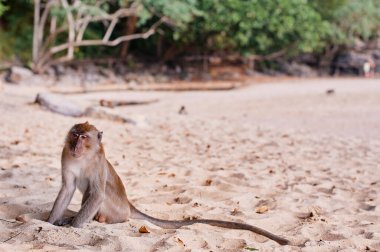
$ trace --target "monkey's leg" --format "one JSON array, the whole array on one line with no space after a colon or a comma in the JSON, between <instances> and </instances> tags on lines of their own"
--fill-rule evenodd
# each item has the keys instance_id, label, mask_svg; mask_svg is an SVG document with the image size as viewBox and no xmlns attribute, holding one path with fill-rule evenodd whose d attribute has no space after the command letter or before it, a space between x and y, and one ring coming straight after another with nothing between
<instances>
[{"instance_id":1,"label":"monkey's leg","mask_svg":"<svg viewBox=\"0 0 380 252\"><path fill-rule=\"evenodd\" d=\"M86 201L85 201L77 215L74 218L71 224L73 227L77 227L78 228L82 227L84 223L89 221L93 219L100 208L105 196L103 191L95 187L90 195Z\"/></svg>"},{"instance_id":2,"label":"monkey's leg","mask_svg":"<svg viewBox=\"0 0 380 252\"><path fill-rule=\"evenodd\" d=\"M102 201L102 198L98 196L93 196L88 199L74 218L71 224L74 227L78 228L82 227L84 223L90 221L95 215L98 210L100 205Z\"/></svg>"}]
</instances>

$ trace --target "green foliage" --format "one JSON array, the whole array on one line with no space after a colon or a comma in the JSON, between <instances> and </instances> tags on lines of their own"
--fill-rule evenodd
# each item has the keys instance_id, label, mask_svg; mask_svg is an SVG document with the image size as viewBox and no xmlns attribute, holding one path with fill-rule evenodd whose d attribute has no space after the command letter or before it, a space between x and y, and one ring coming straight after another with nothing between
<instances>
[{"instance_id":1,"label":"green foliage","mask_svg":"<svg viewBox=\"0 0 380 252\"><path fill-rule=\"evenodd\" d=\"M7 6L7 10L1 18L2 24L4 24L0 26L0 59L7 59L11 58L15 56L25 62L29 62L31 58L32 49L33 31L33 6L32 1L26 0L15 0L13 1L9 0L7 1L1 1Z\"/></svg>"},{"instance_id":2,"label":"green foliage","mask_svg":"<svg viewBox=\"0 0 380 252\"><path fill-rule=\"evenodd\" d=\"M249 0L244 1L236 0L205 0L197 2L196 8L201 11L202 15L197 16L186 28L181 31L174 34L174 38L183 43L195 44L208 50L236 51L242 54L260 54L264 55L272 53L288 48L290 52L309 52L320 48L323 44L323 39L328 30L328 23L323 20L315 9L310 6L306 0L275 0L271 1Z\"/></svg>"},{"instance_id":3,"label":"green foliage","mask_svg":"<svg viewBox=\"0 0 380 252\"><path fill-rule=\"evenodd\" d=\"M136 32L144 32L163 15L170 19L170 24L161 26L159 31L160 35L156 35L147 40L141 40L131 43L131 49L137 49L145 55L154 52L159 40L164 51L173 46L180 48L191 48L193 53L238 53L242 55L270 55L275 52L286 51L287 55L293 55L305 52L317 52L326 45L351 46L357 39L364 40L370 40L379 36L380 26L380 0L169 0L102 0L99 7L94 6L95 0L83 0L72 9L74 15L79 11L85 9L86 13L97 15L101 13L113 13L121 7L137 6L138 12L138 26ZM32 48L33 24L33 0L0 0L0 59L8 58L15 55L26 62L30 61ZM82 47L75 50L76 58L117 57L119 48L101 47ZM99 39L105 32L104 22L97 22L89 25L84 35L85 39ZM59 26L65 22L65 11L61 7L52 9L51 15L57 17ZM112 39L124 34L126 23L124 18L117 24ZM63 42L67 40L67 33L62 33L55 42Z\"/></svg>"},{"instance_id":4,"label":"green foliage","mask_svg":"<svg viewBox=\"0 0 380 252\"><path fill-rule=\"evenodd\" d=\"M329 37L329 43L339 45L351 45L358 39L366 41L374 38L379 35L380 27L380 1L376 0L352 0L348 1L334 12L331 17Z\"/></svg>"},{"instance_id":5,"label":"green foliage","mask_svg":"<svg viewBox=\"0 0 380 252\"><path fill-rule=\"evenodd\" d=\"M323 19L331 20L334 19L335 12L340 8L346 4L349 0L309 0L309 4L314 8L316 9Z\"/></svg>"},{"instance_id":6,"label":"green foliage","mask_svg":"<svg viewBox=\"0 0 380 252\"><path fill-rule=\"evenodd\" d=\"M8 10L8 5L7 7L4 3L5 0L0 0L0 16L2 16L4 12Z\"/></svg>"},{"instance_id":7,"label":"green foliage","mask_svg":"<svg viewBox=\"0 0 380 252\"><path fill-rule=\"evenodd\" d=\"M147 21L155 15L165 16L174 21L176 26L183 28L191 21L192 21L194 16L200 15L204 14L196 8L197 0L173 0L169 1L165 0L138 0L142 7L139 13L139 25L143 25L147 23Z\"/></svg>"}]
</instances>

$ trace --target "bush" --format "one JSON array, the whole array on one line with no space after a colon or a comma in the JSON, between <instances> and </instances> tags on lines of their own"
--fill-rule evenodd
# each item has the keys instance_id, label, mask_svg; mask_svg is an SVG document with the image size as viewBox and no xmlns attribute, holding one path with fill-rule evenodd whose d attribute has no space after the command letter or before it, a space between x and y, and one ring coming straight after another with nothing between
<instances>
[{"instance_id":1,"label":"bush","mask_svg":"<svg viewBox=\"0 0 380 252\"><path fill-rule=\"evenodd\" d=\"M147 29L161 16L167 16L172 20L172 24L160 27L159 33L146 40L135 41L131 43L132 48L144 55L151 54L160 46L164 51L176 46L175 53L197 54L223 54L258 55L270 55L276 52L282 51L289 55L294 55L305 52L319 52L325 45L350 46L358 39L366 41L379 37L380 23L380 0L374 0L258 0L142 0L117 0L109 1L103 0L102 9L106 11L114 12L121 6L133 4L140 5L136 33ZM30 62L31 58L33 29L33 0L0 0L0 59L9 58L15 55L25 62ZM104 47L84 47L75 49L76 58L103 57L120 57L119 47L114 48ZM90 25L84 36L88 38L98 38L99 34L103 34L105 28L102 23ZM114 36L124 35L127 20L121 20L116 27ZM94 0L81 0L91 6ZM56 40L62 42L67 40L64 35ZM184 48L191 49L191 53L187 52Z\"/></svg>"},{"instance_id":2,"label":"bush","mask_svg":"<svg viewBox=\"0 0 380 252\"><path fill-rule=\"evenodd\" d=\"M0 1L0 13L4 11L0 21L2 25L0 27L0 59L9 59L15 57L15 56L25 63L30 62L32 50L33 30L33 6L32 1L24 0L16 0L12 1Z\"/></svg>"},{"instance_id":3,"label":"bush","mask_svg":"<svg viewBox=\"0 0 380 252\"><path fill-rule=\"evenodd\" d=\"M218 51L237 52L244 55L250 55L254 54L267 55L284 49L288 49L289 53L308 52L317 50L323 46L324 37L328 34L328 23L322 19L318 12L313 8L304 0L279 0L267 1L249 0L245 1L235 0L204 0L198 1L196 7L202 14L198 16L183 29L174 33L174 43L192 44L207 51Z\"/></svg>"}]
</instances>

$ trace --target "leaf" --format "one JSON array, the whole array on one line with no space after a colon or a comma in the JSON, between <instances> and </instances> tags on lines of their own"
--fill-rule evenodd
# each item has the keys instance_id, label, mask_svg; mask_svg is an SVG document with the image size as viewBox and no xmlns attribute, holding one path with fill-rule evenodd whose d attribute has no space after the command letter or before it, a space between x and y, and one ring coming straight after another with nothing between
<instances>
[{"instance_id":1,"label":"leaf","mask_svg":"<svg viewBox=\"0 0 380 252\"><path fill-rule=\"evenodd\" d=\"M184 242L179 238L177 238L177 242L182 246L185 246Z\"/></svg>"},{"instance_id":2,"label":"leaf","mask_svg":"<svg viewBox=\"0 0 380 252\"><path fill-rule=\"evenodd\" d=\"M139 229L139 233L150 233L150 232L147 228L146 226L141 226Z\"/></svg>"},{"instance_id":3,"label":"leaf","mask_svg":"<svg viewBox=\"0 0 380 252\"><path fill-rule=\"evenodd\" d=\"M264 205L260 206L256 208L256 213L262 214L267 212L269 210L268 206Z\"/></svg>"},{"instance_id":4,"label":"leaf","mask_svg":"<svg viewBox=\"0 0 380 252\"><path fill-rule=\"evenodd\" d=\"M231 215L235 216L236 215L240 214L240 212L238 208L234 208L232 212L231 210Z\"/></svg>"},{"instance_id":5,"label":"leaf","mask_svg":"<svg viewBox=\"0 0 380 252\"><path fill-rule=\"evenodd\" d=\"M205 186L210 186L212 182L212 180L211 179L207 179L205 182Z\"/></svg>"},{"instance_id":6,"label":"leaf","mask_svg":"<svg viewBox=\"0 0 380 252\"><path fill-rule=\"evenodd\" d=\"M244 249L251 251L258 251L258 249L251 247L247 247Z\"/></svg>"},{"instance_id":7,"label":"leaf","mask_svg":"<svg viewBox=\"0 0 380 252\"><path fill-rule=\"evenodd\" d=\"M20 140L14 140L16 141L12 141L11 144L14 145L18 145L20 142Z\"/></svg>"}]
</instances>

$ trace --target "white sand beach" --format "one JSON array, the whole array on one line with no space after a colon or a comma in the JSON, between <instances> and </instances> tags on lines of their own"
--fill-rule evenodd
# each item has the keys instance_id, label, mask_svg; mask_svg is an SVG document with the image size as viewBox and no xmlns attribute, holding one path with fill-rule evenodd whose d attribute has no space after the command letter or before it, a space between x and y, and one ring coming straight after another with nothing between
<instances>
[{"instance_id":1,"label":"white sand beach","mask_svg":"<svg viewBox=\"0 0 380 252\"><path fill-rule=\"evenodd\" d=\"M0 251L255 251L380 251L380 80L346 79L289 80L278 83L253 84L240 89L229 91L155 92L115 92L79 94L67 96L82 106L96 104L99 99L160 99L156 104L112 108L116 113L137 118L137 125L87 117L75 118L55 114L32 103L37 93L46 90L42 87L4 85L0 95ZM129 199L138 209L152 216L167 219L204 218L243 222L257 226L294 241L306 240L305 247L282 246L266 238L246 231L225 229L198 224L174 230L164 230L146 221L134 220L117 224L104 224L93 221L80 228L54 226L42 220L34 219L24 223L14 220L21 214L49 211L58 193L61 181L60 168L60 156L65 136L72 124L88 121L104 132L103 141L107 157L120 176L126 188ZM78 211L81 201L81 194L76 192L69 208ZM146 226L150 233L139 233L140 226ZM186 114L177 113L182 105L186 108ZM334 89L334 94L326 95L328 89ZM262 213L257 213L261 206Z\"/></svg>"}]
</instances>

